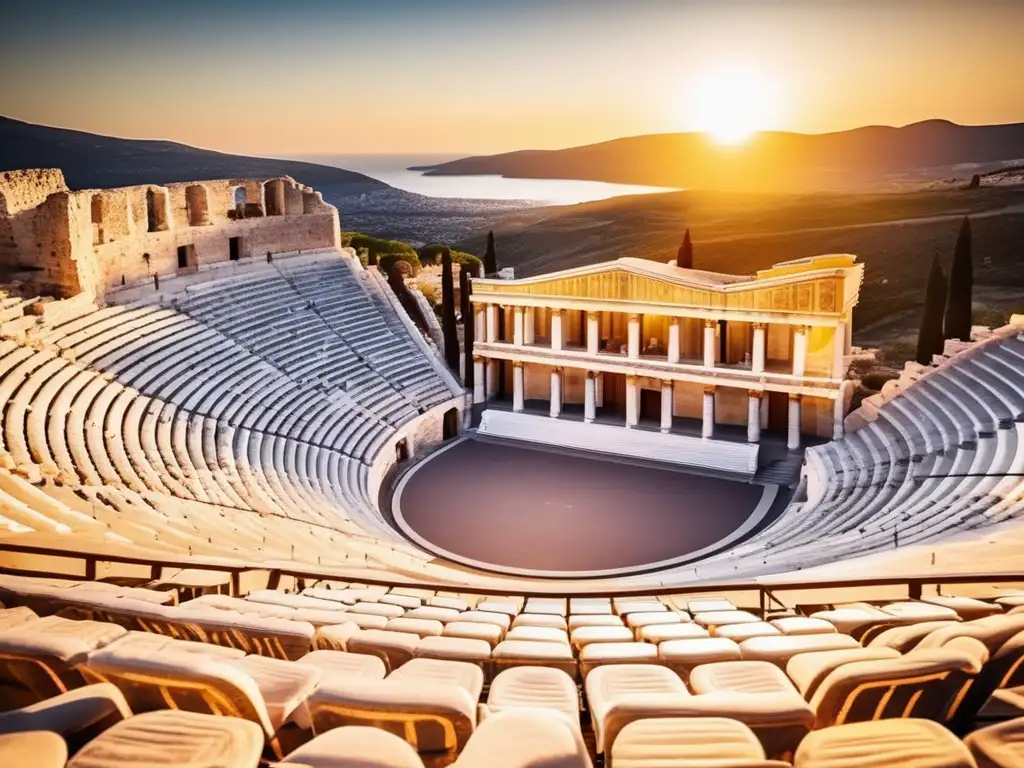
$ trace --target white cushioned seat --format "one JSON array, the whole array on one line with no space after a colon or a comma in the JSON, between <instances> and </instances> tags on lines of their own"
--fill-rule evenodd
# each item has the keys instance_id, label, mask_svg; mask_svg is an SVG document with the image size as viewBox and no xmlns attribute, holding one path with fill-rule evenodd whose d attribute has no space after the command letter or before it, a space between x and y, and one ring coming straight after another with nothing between
<instances>
[{"instance_id":1,"label":"white cushioned seat","mask_svg":"<svg viewBox=\"0 0 1024 768\"><path fill-rule=\"evenodd\" d=\"M794 768L911 768L976 768L969 751L954 735L937 723L921 719L908 718L904 719L891 719L834 726L814 731L806 736L797 749L794 760Z\"/></svg>"},{"instance_id":2,"label":"white cushioned seat","mask_svg":"<svg viewBox=\"0 0 1024 768\"><path fill-rule=\"evenodd\" d=\"M243 719L175 710L166 710L135 715L115 725L81 749L68 763L68 768L113 768L126 765L178 768L201 765L222 768L256 768L264 746L263 732L256 724ZM130 763L124 762L127 755Z\"/></svg>"},{"instance_id":3,"label":"white cushioned seat","mask_svg":"<svg viewBox=\"0 0 1024 768\"><path fill-rule=\"evenodd\" d=\"M196 654L206 657L224 660L239 659L246 655L243 650L208 643L179 639L168 636L139 631L129 631L126 635L105 647L110 648L120 648L131 647L135 653L161 654L165 653L188 654Z\"/></svg>"},{"instance_id":4,"label":"white cushioned seat","mask_svg":"<svg viewBox=\"0 0 1024 768\"><path fill-rule=\"evenodd\" d=\"M457 621L446 624L442 633L444 637L462 638L484 640L492 647L496 646L502 639L504 631L499 625L480 622L465 622Z\"/></svg>"},{"instance_id":5,"label":"white cushioned seat","mask_svg":"<svg viewBox=\"0 0 1024 768\"><path fill-rule=\"evenodd\" d=\"M570 631L577 628L587 626L624 626L622 619L616 615L604 614L599 614L589 615L586 614L582 615L569 615L567 623Z\"/></svg>"},{"instance_id":6,"label":"white cushioned seat","mask_svg":"<svg viewBox=\"0 0 1024 768\"><path fill-rule=\"evenodd\" d=\"M779 629L767 622L761 621L757 622L730 624L716 626L714 636L731 639L737 642L753 637L771 636L782 634Z\"/></svg>"},{"instance_id":7,"label":"white cushioned seat","mask_svg":"<svg viewBox=\"0 0 1024 768\"><path fill-rule=\"evenodd\" d=\"M735 610L734 604L729 600L721 598L708 597L710 598L695 598L687 601L687 609L690 614L695 615L699 613L711 612L730 611Z\"/></svg>"},{"instance_id":8,"label":"white cushioned seat","mask_svg":"<svg viewBox=\"0 0 1024 768\"><path fill-rule=\"evenodd\" d=\"M324 679L337 675L345 677L352 677L374 679L384 679L387 673L387 669L383 660L373 655L332 650L315 650L295 662L313 666L321 671Z\"/></svg>"},{"instance_id":9,"label":"white cushioned seat","mask_svg":"<svg viewBox=\"0 0 1024 768\"><path fill-rule=\"evenodd\" d=\"M690 690L696 694L705 694L721 692L744 693L750 694L799 695L791 680L776 666L767 662L741 660L711 663L698 666L691 671L688 682Z\"/></svg>"},{"instance_id":10,"label":"white cushioned seat","mask_svg":"<svg viewBox=\"0 0 1024 768\"><path fill-rule=\"evenodd\" d=\"M683 623L677 624L647 625L640 630L640 637L642 641L658 644L665 641L701 638L708 638L710 634L708 630L694 623Z\"/></svg>"},{"instance_id":11,"label":"white cushioned seat","mask_svg":"<svg viewBox=\"0 0 1024 768\"><path fill-rule=\"evenodd\" d=\"M414 657L415 649L420 641L419 636L411 633L382 630L358 630L347 639L345 650L352 652L372 654L384 660L390 670L395 670Z\"/></svg>"},{"instance_id":12,"label":"white cushioned seat","mask_svg":"<svg viewBox=\"0 0 1024 768\"><path fill-rule=\"evenodd\" d=\"M511 626L511 617L506 614L494 612L479 611L475 610L473 611L465 611L460 614L458 618L458 622L474 622L491 624L499 627L506 632Z\"/></svg>"},{"instance_id":13,"label":"white cushioned seat","mask_svg":"<svg viewBox=\"0 0 1024 768\"><path fill-rule=\"evenodd\" d=\"M713 634L716 627L720 626L747 623L756 623L762 620L750 612L738 610L728 610L726 611L710 611L694 614L693 619L694 622L710 630Z\"/></svg>"},{"instance_id":14,"label":"white cushioned seat","mask_svg":"<svg viewBox=\"0 0 1024 768\"><path fill-rule=\"evenodd\" d=\"M532 641L505 640L492 649L492 667L496 675L506 668L527 665L545 666L563 670L575 678L577 665L570 646L566 644Z\"/></svg>"},{"instance_id":15,"label":"white cushioned seat","mask_svg":"<svg viewBox=\"0 0 1024 768\"><path fill-rule=\"evenodd\" d=\"M341 651L348 650L347 645L350 638L356 634L365 630L353 621L336 625L322 626L317 629L312 641L312 648L322 650L334 650Z\"/></svg>"},{"instance_id":16,"label":"white cushioned seat","mask_svg":"<svg viewBox=\"0 0 1024 768\"><path fill-rule=\"evenodd\" d=\"M466 601L460 598L437 595L426 599L426 605L433 607L452 609L462 612L468 611L470 607Z\"/></svg>"},{"instance_id":17,"label":"white cushioned seat","mask_svg":"<svg viewBox=\"0 0 1024 768\"><path fill-rule=\"evenodd\" d=\"M0 735L0 760L4 766L33 766L33 768L64 768L68 755L68 750L64 740L58 734L47 731L27 731Z\"/></svg>"},{"instance_id":18,"label":"white cushioned seat","mask_svg":"<svg viewBox=\"0 0 1024 768\"><path fill-rule=\"evenodd\" d=\"M491 599L485 599L477 604L476 610L488 612L502 613L511 616L515 616L521 612L521 604L512 601L508 601Z\"/></svg>"},{"instance_id":19,"label":"white cushioned seat","mask_svg":"<svg viewBox=\"0 0 1024 768\"><path fill-rule=\"evenodd\" d=\"M28 621L34 620L39 618L33 610L25 606L20 606L12 608L7 608L0 610L0 632L13 628Z\"/></svg>"},{"instance_id":20,"label":"white cushioned seat","mask_svg":"<svg viewBox=\"0 0 1024 768\"><path fill-rule=\"evenodd\" d=\"M415 634L422 638L429 636L440 636L443 632L444 626L441 622L433 620L400 617L389 620L386 629L389 631L402 632Z\"/></svg>"},{"instance_id":21,"label":"white cushioned seat","mask_svg":"<svg viewBox=\"0 0 1024 768\"><path fill-rule=\"evenodd\" d=\"M450 608L444 608L429 606L423 606L406 611L403 618L412 619L418 619L438 621L444 624L458 620L461 611Z\"/></svg>"},{"instance_id":22,"label":"white cushioned seat","mask_svg":"<svg viewBox=\"0 0 1024 768\"><path fill-rule=\"evenodd\" d=\"M416 682L431 684L445 684L456 685L464 689L474 701L478 701L484 684L484 674L479 665L459 661L417 657L408 662L388 676L389 681Z\"/></svg>"},{"instance_id":23,"label":"white cushioned seat","mask_svg":"<svg viewBox=\"0 0 1024 768\"><path fill-rule=\"evenodd\" d=\"M341 726L372 724L404 738L420 753L440 752L454 755L463 748L475 728L478 702L460 685L438 683L423 679L343 680L339 678L322 682L306 701L313 732L317 735Z\"/></svg>"},{"instance_id":24,"label":"white cushioned seat","mask_svg":"<svg viewBox=\"0 0 1024 768\"><path fill-rule=\"evenodd\" d=\"M483 721L455 763L453 768L522 768L529 766L552 768L593 768L583 738L566 716L559 712L526 708L516 708L500 712Z\"/></svg>"},{"instance_id":25,"label":"white cushioned seat","mask_svg":"<svg viewBox=\"0 0 1024 768\"><path fill-rule=\"evenodd\" d=\"M638 638L642 629L647 626L682 623L688 623L690 619L689 615L665 609L660 611L646 612L636 612L630 613L624 617L627 626L634 631L634 636Z\"/></svg>"},{"instance_id":26,"label":"white cushioned seat","mask_svg":"<svg viewBox=\"0 0 1024 768\"><path fill-rule=\"evenodd\" d=\"M413 596L390 593L379 598L376 602L384 604L390 604L398 606L408 611L422 606L422 599Z\"/></svg>"},{"instance_id":27,"label":"white cushioned seat","mask_svg":"<svg viewBox=\"0 0 1024 768\"><path fill-rule=\"evenodd\" d=\"M108 683L84 686L19 709L0 713L0 734L35 731L50 731L58 734L70 744L73 751L116 723L133 715L123 695L117 687Z\"/></svg>"},{"instance_id":28,"label":"white cushioned seat","mask_svg":"<svg viewBox=\"0 0 1024 768\"><path fill-rule=\"evenodd\" d=\"M589 644L581 648L579 653L580 671L584 680L591 671L597 667L612 664L654 663L658 658L658 648L652 644L639 642L610 642Z\"/></svg>"},{"instance_id":29,"label":"white cushioned seat","mask_svg":"<svg viewBox=\"0 0 1024 768\"><path fill-rule=\"evenodd\" d=\"M634 638L631 630L623 626L590 626L578 627L571 632L570 639L571 645L578 650L592 643L613 642L630 642Z\"/></svg>"},{"instance_id":30,"label":"white cushioned seat","mask_svg":"<svg viewBox=\"0 0 1024 768\"><path fill-rule=\"evenodd\" d=\"M786 665L786 673L804 697L809 700L816 691L822 681L835 669L845 664L857 661L870 661L883 659L898 658L901 654L894 649L886 647L861 647L836 650L803 653L793 656Z\"/></svg>"},{"instance_id":31,"label":"white cushioned seat","mask_svg":"<svg viewBox=\"0 0 1024 768\"><path fill-rule=\"evenodd\" d=\"M545 667L518 667L504 670L493 679L490 686L486 706L489 715L509 709L523 707L558 710L567 714L578 727L579 719L579 694L574 680L562 670Z\"/></svg>"},{"instance_id":32,"label":"white cushioned seat","mask_svg":"<svg viewBox=\"0 0 1024 768\"><path fill-rule=\"evenodd\" d=\"M978 729L967 736L963 741L974 757L978 768L1013 768L1024 765L1024 716L1015 719Z\"/></svg>"},{"instance_id":33,"label":"white cushioned seat","mask_svg":"<svg viewBox=\"0 0 1024 768\"><path fill-rule=\"evenodd\" d=\"M891 717L922 717L939 720L944 716L947 704L968 676L980 672L980 665L969 653L951 648L936 649L918 649L896 658L850 662L837 667L821 681L810 702L816 716L815 726L820 729L830 725Z\"/></svg>"},{"instance_id":34,"label":"white cushioned seat","mask_svg":"<svg viewBox=\"0 0 1024 768\"><path fill-rule=\"evenodd\" d=\"M835 650L860 647L859 643L847 634L832 634L758 637L746 639L739 644L742 659L770 661L783 668L793 656L802 653L825 650Z\"/></svg>"},{"instance_id":35,"label":"white cushioned seat","mask_svg":"<svg viewBox=\"0 0 1024 768\"><path fill-rule=\"evenodd\" d=\"M485 640L445 636L439 637L434 636L421 639L414 652L415 658L446 659L473 663L483 667L489 662L491 654L491 645Z\"/></svg>"},{"instance_id":36,"label":"white cushioned seat","mask_svg":"<svg viewBox=\"0 0 1024 768\"><path fill-rule=\"evenodd\" d=\"M566 600L562 598L528 598L523 609L522 613L543 614L554 615L565 617L568 613Z\"/></svg>"},{"instance_id":37,"label":"white cushioned seat","mask_svg":"<svg viewBox=\"0 0 1024 768\"><path fill-rule=\"evenodd\" d=\"M395 605L373 602L358 602L346 610L346 614L358 614L382 616L390 619L399 617L404 615L405 611L402 607Z\"/></svg>"},{"instance_id":38,"label":"white cushioned seat","mask_svg":"<svg viewBox=\"0 0 1024 768\"><path fill-rule=\"evenodd\" d=\"M596 749L599 754L605 752L606 746L604 739L606 720L615 707L639 699L650 700L650 709L663 705L671 707L680 698L689 698L690 694L682 679L668 668L655 664L621 664L602 666L594 669L585 680L585 689L596 741Z\"/></svg>"},{"instance_id":39,"label":"white cushioned seat","mask_svg":"<svg viewBox=\"0 0 1024 768\"><path fill-rule=\"evenodd\" d=\"M748 726L736 720L714 717L665 717L636 720L624 726L619 732L611 751L611 765L615 768L651 768L655 766L670 766L678 768L787 768L788 763L767 760L762 745Z\"/></svg>"},{"instance_id":40,"label":"white cushioned seat","mask_svg":"<svg viewBox=\"0 0 1024 768\"><path fill-rule=\"evenodd\" d=\"M423 768L423 763L416 750L401 738L378 728L352 725L332 729L316 737L294 750L283 760L273 764L272 768L282 767L295 768Z\"/></svg>"},{"instance_id":41,"label":"white cushioned seat","mask_svg":"<svg viewBox=\"0 0 1024 768\"><path fill-rule=\"evenodd\" d=\"M316 687L323 677L323 670L317 666L302 664L255 655L251 655L240 659L223 662L249 675L255 682L264 702L272 729L276 732L304 702L309 693Z\"/></svg>"},{"instance_id":42,"label":"white cushioned seat","mask_svg":"<svg viewBox=\"0 0 1024 768\"><path fill-rule=\"evenodd\" d=\"M817 611L811 614L811 618L818 618L826 621L833 625L839 633L849 634L876 623L893 623L896 617L872 606L864 605L856 607L843 607L830 610Z\"/></svg>"},{"instance_id":43,"label":"white cushioned seat","mask_svg":"<svg viewBox=\"0 0 1024 768\"><path fill-rule=\"evenodd\" d=\"M968 597L948 596L924 596L921 601L954 610L963 620L968 621L986 616L998 614L1003 612L1003 607L997 603L990 602Z\"/></svg>"},{"instance_id":44,"label":"white cushioned seat","mask_svg":"<svg viewBox=\"0 0 1024 768\"><path fill-rule=\"evenodd\" d=\"M611 615L613 611L611 600L606 598L570 598L569 603L569 615Z\"/></svg>"},{"instance_id":45,"label":"white cushioned seat","mask_svg":"<svg viewBox=\"0 0 1024 768\"><path fill-rule=\"evenodd\" d=\"M799 616L792 616L774 619L769 622L783 634L790 635L823 634L837 633L835 625L823 619Z\"/></svg>"},{"instance_id":46,"label":"white cushioned seat","mask_svg":"<svg viewBox=\"0 0 1024 768\"><path fill-rule=\"evenodd\" d=\"M897 650L902 653L906 653L916 647L926 637L934 631L943 627L956 626L958 622L944 621L937 621L921 622L893 627L884 630L875 635L866 645L873 647L887 647Z\"/></svg>"},{"instance_id":47,"label":"white cushioned seat","mask_svg":"<svg viewBox=\"0 0 1024 768\"><path fill-rule=\"evenodd\" d=\"M552 642L567 644L569 643L569 636L565 630L551 627L527 626L518 626L510 629L506 635L506 640L520 640L529 641Z\"/></svg>"},{"instance_id":48,"label":"white cushioned seat","mask_svg":"<svg viewBox=\"0 0 1024 768\"><path fill-rule=\"evenodd\" d=\"M740 645L726 638L709 637L675 640L666 640L657 645L659 661L681 676L687 677L692 669L702 664L720 661L740 660L741 656Z\"/></svg>"},{"instance_id":49,"label":"white cushioned seat","mask_svg":"<svg viewBox=\"0 0 1024 768\"><path fill-rule=\"evenodd\" d=\"M567 627L566 619L558 615L550 614L524 614L516 615L512 623L512 629L519 627L535 627L559 629L565 631Z\"/></svg>"},{"instance_id":50,"label":"white cushioned seat","mask_svg":"<svg viewBox=\"0 0 1024 768\"><path fill-rule=\"evenodd\" d=\"M669 610L669 607L656 598L651 597L649 598L631 598L617 599L613 600L613 604L614 612L625 619L630 613L655 613Z\"/></svg>"}]
</instances>

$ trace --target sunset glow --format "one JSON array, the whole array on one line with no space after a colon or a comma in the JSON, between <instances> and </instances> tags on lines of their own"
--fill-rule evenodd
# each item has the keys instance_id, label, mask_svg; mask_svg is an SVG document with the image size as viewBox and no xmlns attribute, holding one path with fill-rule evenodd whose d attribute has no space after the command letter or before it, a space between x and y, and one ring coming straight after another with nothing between
<instances>
[{"instance_id":1,"label":"sunset glow","mask_svg":"<svg viewBox=\"0 0 1024 768\"><path fill-rule=\"evenodd\" d=\"M775 127L779 111L778 94L772 83L766 78L752 71L731 70L710 74L697 81L690 98L684 106L695 129L710 135L716 143L727 145L739 144L747 140L755 132Z\"/></svg>"}]
</instances>

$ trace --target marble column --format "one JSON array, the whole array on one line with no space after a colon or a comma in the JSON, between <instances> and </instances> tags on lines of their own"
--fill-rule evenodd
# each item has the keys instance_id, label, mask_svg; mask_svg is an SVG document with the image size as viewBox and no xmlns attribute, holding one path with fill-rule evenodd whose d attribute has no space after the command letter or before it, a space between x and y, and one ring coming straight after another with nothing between
<instances>
[{"instance_id":1,"label":"marble column","mask_svg":"<svg viewBox=\"0 0 1024 768\"><path fill-rule=\"evenodd\" d=\"M551 350L560 352L563 348L562 323L562 310L554 308L551 312L551 329L550 333L551 343Z\"/></svg>"},{"instance_id":2,"label":"marble column","mask_svg":"<svg viewBox=\"0 0 1024 768\"><path fill-rule=\"evenodd\" d=\"M715 365L716 351L716 331L718 324L716 320L708 319L704 320L703 341L703 365L707 368L713 368Z\"/></svg>"},{"instance_id":3,"label":"marble column","mask_svg":"<svg viewBox=\"0 0 1024 768\"><path fill-rule=\"evenodd\" d=\"M513 344L516 346L522 346L524 342L524 311L522 306L517 306L513 308Z\"/></svg>"},{"instance_id":4,"label":"marble column","mask_svg":"<svg viewBox=\"0 0 1024 768\"><path fill-rule=\"evenodd\" d=\"M498 309L497 305L491 304L486 304L486 339L487 343L495 343L497 336L497 315Z\"/></svg>"},{"instance_id":5,"label":"marble column","mask_svg":"<svg viewBox=\"0 0 1024 768\"><path fill-rule=\"evenodd\" d=\"M791 451L799 448L801 444L801 400L800 395L791 393L789 399L787 441L787 446Z\"/></svg>"},{"instance_id":6,"label":"marble column","mask_svg":"<svg viewBox=\"0 0 1024 768\"><path fill-rule=\"evenodd\" d=\"M598 312L588 311L586 314L587 322L586 335L587 351L589 355L598 355L600 347L600 325Z\"/></svg>"},{"instance_id":7,"label":"marble column","mask_svg":"<svg viewBox=\"0 0 1024 768\"><path fill-rule=\"evenodd\" d=\"M832 377L835 379L843 379L846 372L843 367L845 354L846 334L846 323L840 321L836 327L833 339L833 356Z\"/></svg>"},{"instance_id":8,"label":"marble column","mask_svg":"<svg viewBox=\"0 0 1024 768\"><path fill-rule=\"evenodd\" d=\"M487 338L486 331L486 314L484 306L480 304L473 304L474 318L474 339L476 343L485 342Z\"/></svg>"},{"instance_id":9,"label":"marble column","mask_svg":"<svg viewBox=\"0 0 1024 768\"><path fill-rule=\"evenodd\" d=\"M761 403L764 393L759 390L748 390L748 422L747 441L750 443L759 443L761 432Z\"/></svg>"},{"instance_id":10,"label":"marble column","mask_svg":"<svg viewBox=\"0 0 1024 768\"><path fill-rule=\"evenodd\" d=\"M559 367L552 368L550 387L550 417L555 418L560 416L562 408L562 377L563 369Z\"/></svg>"},{"instance_id":11,"label":"marble column","mask_svg":"<svg viewBox=\"0 0 1024 768\"><path fill-rule=\"evenodd\" d=\"M626 377L626 428L632 428L638 424L640 407L639 398L639 385L637 377L631 375Z\"/></svg>"},{"instance_id":12,"label":"marble column","mask_svg":"<svg viewBox=\"0 0 1024 768\"><path fill-rule=\"evenodd\" d=\"M681 318L671 318L669 322L669 332L667 358L668 363L679 363L681 355L680 332Z\"/></svg>"},{"instance_id":13,"label":"marble column","mask_svg":"<svg viewBox=\"0 0 1024 768\"><path fill-rule=\"evenodd\" d=\"M523 363L517 360L513 362L513 412L521 412L524 410L525 390L525 375Z\"/></svg>"},{"instance_id":14,"label":"marble column","mask_svg":"<svg viewBox=\"0 0 1024 768\"><path fill-rule=\"evenodd\" d=\"M484 358L480 356L473 356L474 374L474 403L481 404L486 401L485 387L486 383L485 378Z\"/></svg>"},{"instance_id":15,"label":"marble column","mask_svg":"<svg viewBox=\"0 0 1024 768\"><path fill-rule=\"evenodd\" d=\"M674 395L673 382L670 380L663 380L661 387L661 415L660 432L667 433L671 431L673 420Z\"/></svg>"},{"instance_id":16,"label":"marble column","mask_svg":"<svg viewBox=\"0 0 1024 768\"><path fill-rule=\"evenodd\" d=\"M766 327L764 323L752 323L752 364L751 369L753 373L761 373L765 371L766 349Z\"/></svg>"},{"instance_id":17,"label":"marble column","mask_svg":"<svg viewBox=\"0 0 1024 768\"><path fill-rule=\"evenodd\" d=\"M592 423L596 416L597 388L597 374L593 371L587 371L585 383L585 406L584 421L587 423Z\"/></svg>"},{"instance_id":18,"label":"marble column","mask_svg":"<svg viewBox=\"0 0 1024 768\"><path fill-rule=\"evenodd\" d=\"M641 345L640 332L640 316L634 313L628 314L628 346L627 350L629 359L638 359L640 356Z\"/></svg>"},{"instance_id":19,"label":"marble column","mask_svg":"<svg viewBox=\"0 0 1024 768\"><path fill-rule=\"evenodd\" d=\"M703 389L702 416L702 438L711 438L714 436L715 414L715 385L704 385Z\"/></svg>"},{"instance_id":20,"label":"marble column","mask_svg":"<svg viewBox=\"0 0 1024 768\"><path fill-rule=\"evenodd\" d=\"M807 342L807 337L809 329L807 326L797 326L793 339L793 375L800 377L804 376L806 368Z\"/></svg>"},{"instance_id":21,"label":"marble column","mask_svg":"<svg viewBox=\"0 0 1024 768\"><path fill-rule=\"evenodd\" d=\"M534 343L535 337L535 308L529 306L524 308L524 326L523 343L527 345Z\"/></svg>"},{"instance_id":22,"label":"marble column","mask_svg":"<svg viewBox=\"0 0 1024 768\"><path fill-rule=\"evenodd\" d=\"M486 393L488 399L495 396L498 390L498 362L492 359L488 359L486 363Z\"/></svg>"}]
</instances>

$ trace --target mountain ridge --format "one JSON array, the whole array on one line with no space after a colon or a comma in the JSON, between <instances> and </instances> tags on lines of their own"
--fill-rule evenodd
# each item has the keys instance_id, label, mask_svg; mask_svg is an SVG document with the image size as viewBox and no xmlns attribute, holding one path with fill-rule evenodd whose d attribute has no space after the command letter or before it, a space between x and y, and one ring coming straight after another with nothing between
<instances>
[{"instance_id":1,"label":"mountain ridge","mask_svg":"<svg viewBox=\"0 0 1024 768\"><path fill-rule=\"evenodd\" d=\"M60 167L71 189L107 188L148 184L160 184L207 179L288 176L315 188L328 187L339 193L350 194L390 189L389 185L356 172L308 162L238 155L193 147L181 143L159 139L133 139L96 134L78 130L37 124L0 115L0 170Z\"/></svg>"},{"instance_id":2,"label":"mountain ridge","mask_svg":"<svg viewBox=\"0 0 1024 768\"><path fill-rule=\"evenodd\" d=\"M999 169L1003 164L1024 159L1024 123L966 126L939 118L901 126L866 126L831 133L809 134L778 131L759 132L742 145L719 145L702 133L662 133L619 138L592 144L553 150L525 149L491 155L472 156L430 166L415 167L429 175L461 175L494 174L519 178L558 178L670 187L770 191L800 191L830 189L847 189L900 181L931 180L958 170L970 175Z\"/></svg>"}]
</instances>

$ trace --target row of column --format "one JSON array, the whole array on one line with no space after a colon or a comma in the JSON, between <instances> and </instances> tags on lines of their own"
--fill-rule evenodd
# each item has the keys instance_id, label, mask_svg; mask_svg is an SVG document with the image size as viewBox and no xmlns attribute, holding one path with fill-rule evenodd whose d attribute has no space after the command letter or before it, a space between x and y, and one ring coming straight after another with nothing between
<instances>
[{"instance_id":1,"label":"row of column","mask_svg":"<svg viewBox=\"0 0 1024 768\"><path fill-rule=\"evenodd\" d=\"M517 306L513 310L513 345L518 346L533 344L535 323L534 308ZM487 304L485 309L476 312L474 317L476 338L492 343L497 341L497 319L498 305ZM751 372L764 373L766 358L766 323L752 323L752 339ZM796 326L793 344L793 376L804 376L806 368L808 326ZM706 318L703 330L703 365L707 368L715 368L716 333L719 321ZM640 315L632 313L628 315L627 358L639 359L641 355L641 330ZM667 350L667 363L679 363L681 358L680 318L670 318ZM587 354L599 355L600 333L599 312L587 311ZM551 312L550 347L554 352L563 350L562 311L554 308ZM841 355L834 367L841 366ZM840 327L837 334L845 330Z\"/></svg>"},{"instance_id":2,"label":"row of column","mask_svg":"<svg viewBox=\"0 0 1024 768\"><path fill-rule=\"evenodd\" d=\"M485 362L483 357L475 357L474 400L480 404L497 393L497 364L493 359ZM595 420L597 408L603 406L603 378L599 372L587 371L584 400L584 421L590 423ZM761 408L764 392L759 390L748 390L747 441L753 443L759 442L761 433ZM629 374L626 378L626 428L638 426L640 415L640 389L638 377ZM790 394L788 403L787 446L793 449L800 447L801 404L800 395ZM713 439L715 430L715 399L716 385L703 386L702 409L702 438ZM674 381L664 380L661 385L660 432L667 433L672 429L674 404ZM561 415L563 398L563 367L556 367L551 370L550 391L550 417L557 418ZM525 404L525 371L523 362L513 360L513 412L523 412Z\"/></svg>"}]
</instances>

